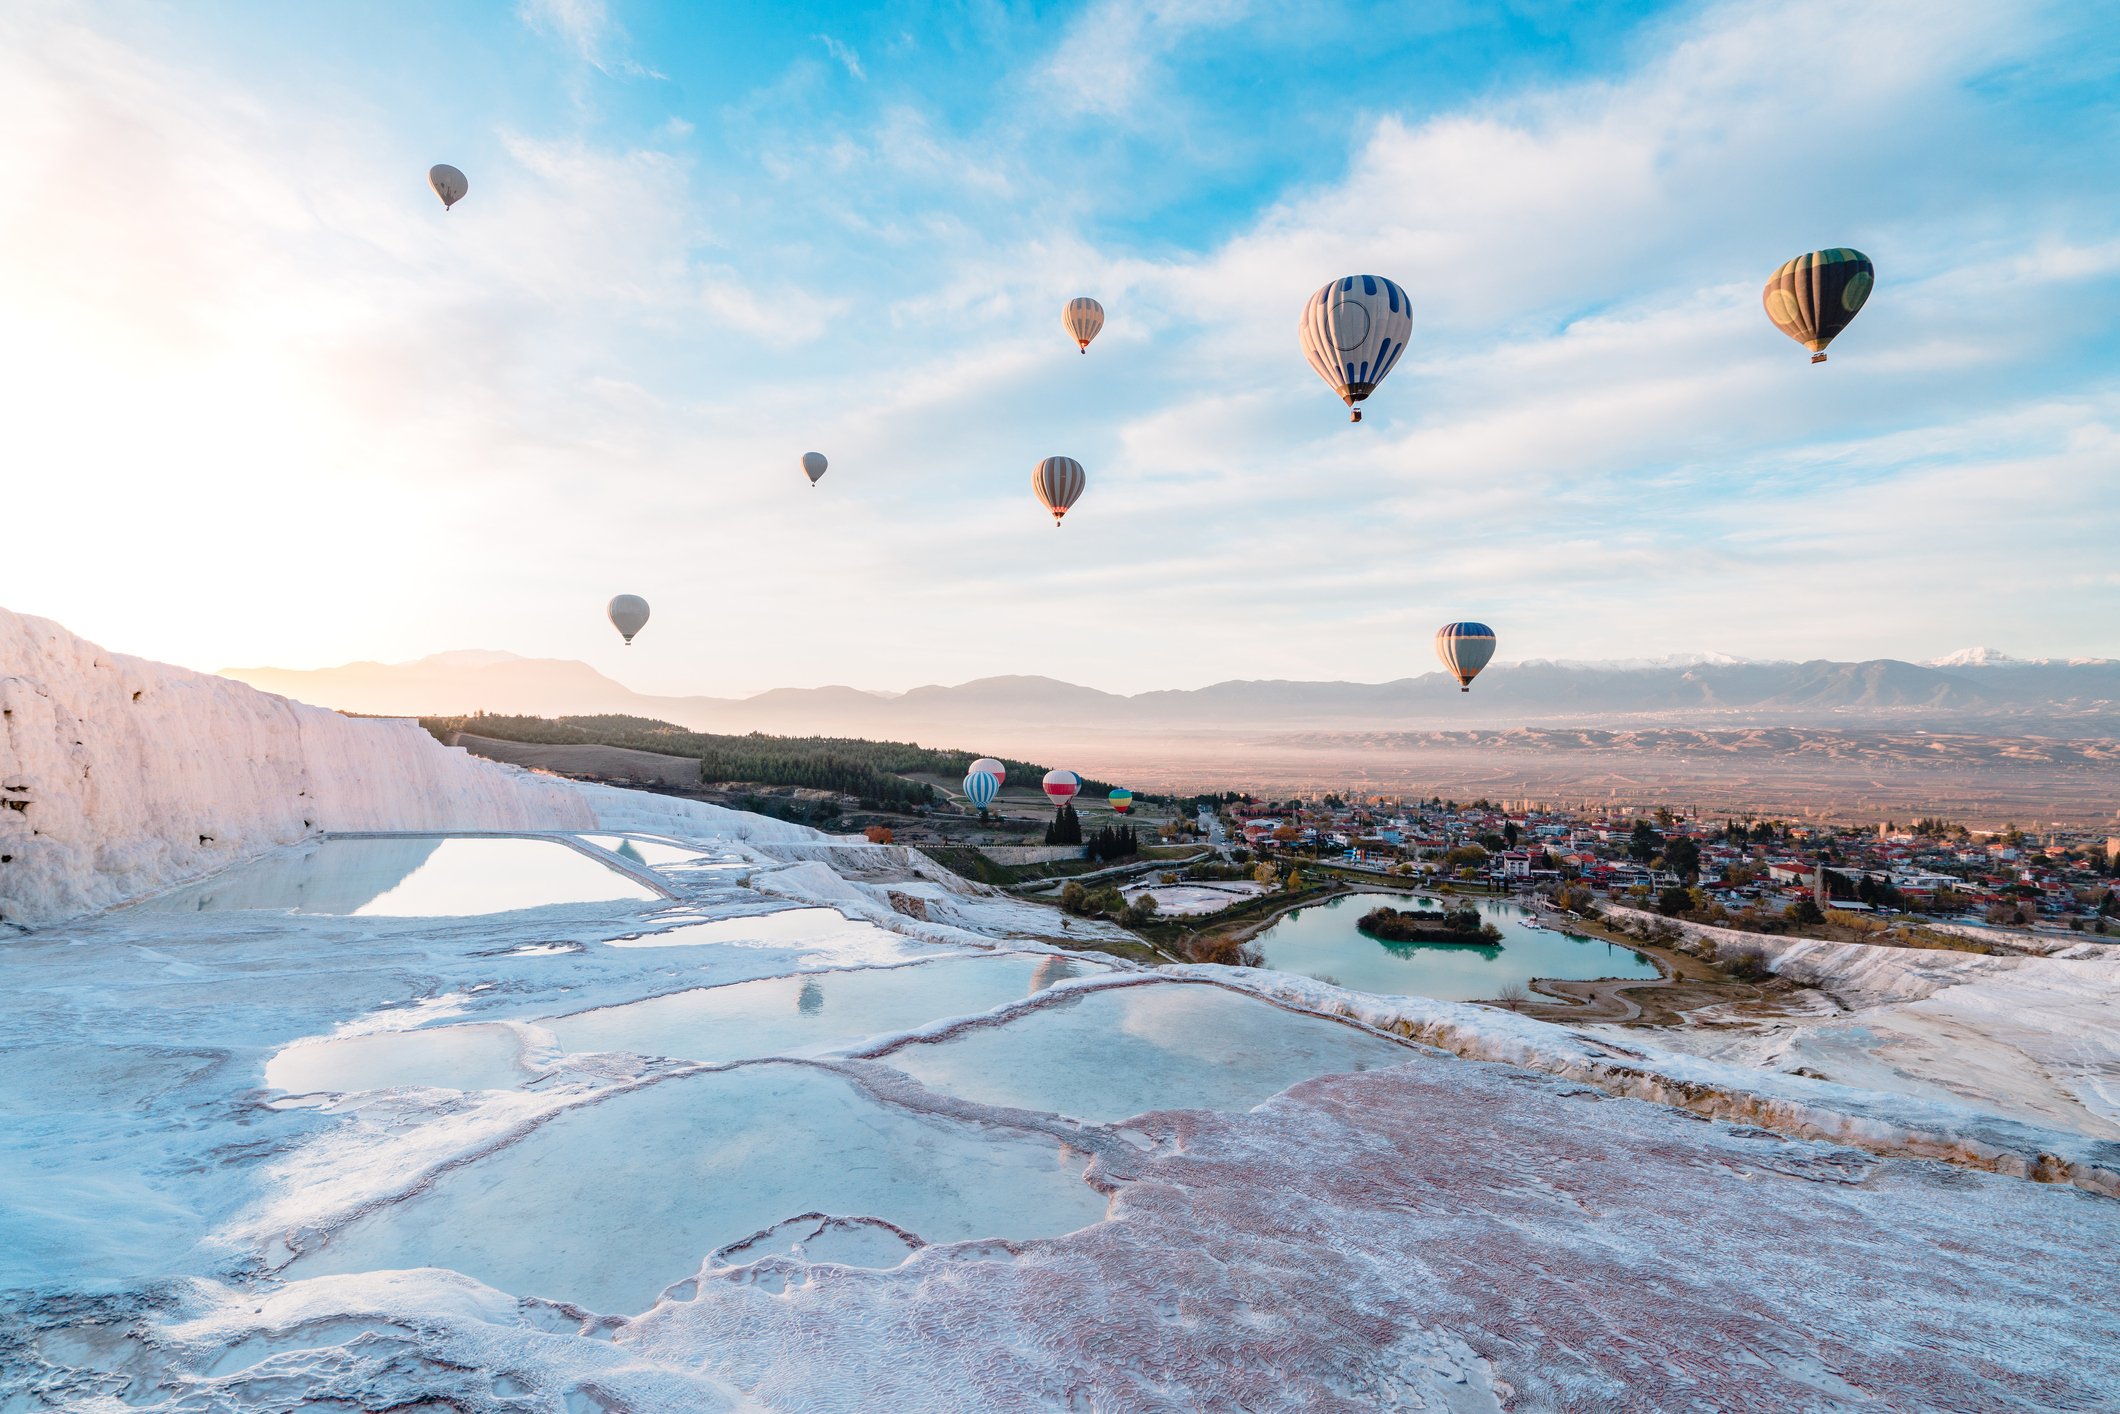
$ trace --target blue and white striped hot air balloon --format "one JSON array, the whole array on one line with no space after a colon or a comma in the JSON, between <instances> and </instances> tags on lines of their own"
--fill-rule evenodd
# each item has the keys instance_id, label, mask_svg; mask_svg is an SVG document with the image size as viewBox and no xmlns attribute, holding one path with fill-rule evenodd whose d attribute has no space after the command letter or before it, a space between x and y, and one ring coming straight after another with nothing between
<instances>
[{"instance_id":1,"label":"blue and white striped hot air balloon","mask_svg":"<svg viewBox=\"0 0 2120 1414\"><path fill-rule=\"evenodd\" d=\"M988 809L1000 790L1001 781L991 772L975 769L964 778L963 789L966 799L977 809L983 813Z\"/></svg>"},{"instance_id":2,"label":"blue and white striped hot air balloon","mask_svg":"<svg viewBox=\"0 0 2120 1414\"><path fill-rule=\"evenodd\" d=\"M1385 277L1355 274L1329 282L1306 301L1298 327L1303 349L1313 369L1351 407L1351 421L1360 422L1362 414L1356 404L1366 399L1402 356L1411 334L1410 301L1403 288Z\"/></svg>"},{"instance_id":3,"label":"blue and white striped hot air balloon","mask_svg":"<svg viewBox=\"0 0 2120 1414\"><path fill-rule=\"evenodd\" d=\"M1435 642L1437 654L1448 672L1460 682L1461 690L1469 692L1469 684L1492 659L1496 646L1494 630L1483 624L1466 620L1444 625L1437 631Z\"/></svg>"}]
</instances>

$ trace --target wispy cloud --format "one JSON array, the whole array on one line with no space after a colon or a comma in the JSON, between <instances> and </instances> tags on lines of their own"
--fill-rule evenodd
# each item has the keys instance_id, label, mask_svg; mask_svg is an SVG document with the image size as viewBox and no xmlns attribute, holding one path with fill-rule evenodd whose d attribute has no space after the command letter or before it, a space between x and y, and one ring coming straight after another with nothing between
<instances>
[{"instance_id":1,"label":"wispy cloud","mask_svg":"<svg viewBox=\"0 0 2120 1414\"><path fill-rule=\"evenodd\" d=\"M814 37L822 43L828 53L843 66L850 76L857 80L865 81L867 76L857 52L849 45L828 34L819 33Z\"/></svg>"},{"instance_id":2,"label":"wispy cloud","mask_svg":"<svg viewBox=\"0 0 2120 1414\"><path fill-rule=\"evenodd\" d=\"M537 32L553 36L568 46L582 61L611 76L661 79L666 76L635 61L624 52L629 42L624 29L611 16L604 0L518 0L517 13L521 21Z\"/></svg>"}]
</instances>

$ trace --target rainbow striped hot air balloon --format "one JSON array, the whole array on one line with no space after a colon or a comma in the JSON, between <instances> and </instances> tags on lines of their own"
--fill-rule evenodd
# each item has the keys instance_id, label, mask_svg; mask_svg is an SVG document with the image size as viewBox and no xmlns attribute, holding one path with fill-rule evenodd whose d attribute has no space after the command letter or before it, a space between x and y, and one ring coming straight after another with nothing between
<instances>
[{"instance_id":1,"label":"rainbow striped hot air balloon","mask_svg":"<svg viewBox=\"0 0 2120 1414\"><path fill-rule=\"evenodd\" d=\"M1813 364L1827 361L1826 347L1849 324L1864 305L1874 286L1875 266L1862 252L1848 248L1832 248L1809 253L1786 262L1773 273L1762 292L1763 307L1776 327L1811 351Z\"/></svg>"},{"instance_id":2,"label":"rainbow striped hot air balloon","mask_svg":"<svg viewBox=\"0 0 2120 1414\"><path fill-rule=\"evenodd\" d=\"M1469 691L1469 684L1490 661L1495 651L1496 637L1492 629L1481 623L1462 621L1444 625L1436 634L1435 643L1437 654L1448 672L1460 682L1461 691Z\"/></svg>"},{"instance_id":3,"label":"rainbow striped hot air balloon","mask_svg":"<svg viewBox=\"0 0 2120 1414\"><path fill-rule=\"evenodd\" d=\"M975 773L982 772L992 775L1001 786L1006 784L1006 769L999 760L992 758L981 758L972 762L968 770Z\"/></svg>"},{"instance_id":4,"label":"rainbow striped hot air balloon","mask_svg":"<svg viewBox=\"0 0 2120 1414\"><path fill-rule=\"evenodd\" d=\"M968 801L982 813L988 809L998 794L1001 784L999 778L992 773L974 768L964 779L963 792Z\"/></svg>"},{"instance_id":5,"label":"rainbow striped hot air balloon","mask_svg":"<svg viewBox=\"0 0 2120 1414\"><path fill-rule=\"evenodd\" d=\"M1066 769L1055 769L1046 773L1043 779L1044 792L1056 807L1065 805L1078 794L1081 786L1081 779L1077 773Z\"/></svg>"},{"instance_id":6,"label":"rainbow striped hot air balloon","mask_svg":"<svg viewBox=\"0 0 2120 1414\"><path fill-rule=\"evenodd\" d=\"M1109 807L1117 814L1124 815L1129 813L1133 797L1130 790L1122 787L1113 789L1108 796Z\"/></svg>"}]
</instances>

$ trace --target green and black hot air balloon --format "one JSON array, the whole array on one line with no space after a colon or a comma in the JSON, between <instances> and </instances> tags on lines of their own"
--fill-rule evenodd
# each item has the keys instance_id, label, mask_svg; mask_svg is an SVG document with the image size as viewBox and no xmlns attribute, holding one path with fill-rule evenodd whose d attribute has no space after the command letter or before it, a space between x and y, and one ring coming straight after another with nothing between
<instances>
[{"instance_id":1,"label":"green and black hot air balloon","mask_svg":"<svg viewBox=\"0 0 2120 1414\"><path fill-rule=\"evenodd\" d=\"M1851 322L1869 297L1875 280L1874 266L1867 256L1850 248L1830 248L1800 256L1780 265L1766 284L1762 297L1765 311L1777 328L1813 352L1812 363L1825 362L1827 345Z\"/></svg>"}]
</instances>

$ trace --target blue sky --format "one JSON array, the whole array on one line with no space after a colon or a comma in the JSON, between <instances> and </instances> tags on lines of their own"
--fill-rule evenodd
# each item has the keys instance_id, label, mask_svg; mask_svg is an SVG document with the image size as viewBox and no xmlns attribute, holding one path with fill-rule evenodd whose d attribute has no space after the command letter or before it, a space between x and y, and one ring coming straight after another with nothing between
<instances>
[{"instance_id":1,"label":"blue sky","mask_svg":"<svg viewBox=\"0 0 2120 1414\"><path fill-rule=\"evenodd\" d=\"M528 0L520 6L40 5L0 15L0 275L0 376L18 397L0 438L15 493L1 604L54 617L112 647L206 667L404 659L470 645L589 660L644 689L726 692L839 681L880 688L1033 671L1126 691L1248 677L1387 679L1428 670L1434 625L1471 616L1498 628L1504 657L1926 657L1980 642L2031 655L2120 655L2120 183L2120 8L2110 4L1331 5L707 6ZM1326 278L1369 270L1414 294L1415 344L1354 429L1296 347L1296 308ZM1878 294L1820 368L1764 320L1758 287L1783 258L1845 243L1877 260ZM1030 467L1055 452L1084 462L1090 490L1058 533L1029 496ZM1061 303L1096 294L1111 320L1086 359L1059 330ZM617 591L645 594L656 618L624 651L599 616ZM472 195L446 217L423 184L432 161L466 170ZM834 462L814 492L795 468L812 447Z\"/></svg>"}]
</instances>

